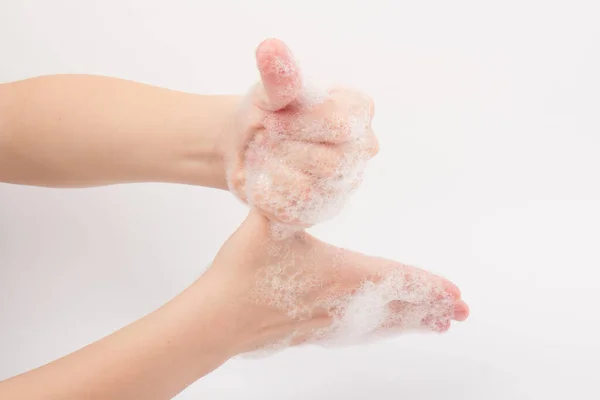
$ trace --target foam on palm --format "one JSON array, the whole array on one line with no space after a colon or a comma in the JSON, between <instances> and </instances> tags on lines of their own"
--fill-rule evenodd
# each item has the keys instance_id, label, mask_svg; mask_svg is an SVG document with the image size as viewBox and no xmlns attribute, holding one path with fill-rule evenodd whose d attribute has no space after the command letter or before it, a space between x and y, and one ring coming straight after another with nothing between
<instances>
[{"instance_id":1,"label":"foam on palm","mask_svg":"<svg viewBox=\"0 0 600 400\"><path fill-rule=\"evenodd\" d=\"M309 332L294 332L284 339L271 344L251 354L255 356L265 356L284 349L292 345L305 344L315 344L327 347L338 347L364 343L402 332L419 330L443 332L448 328L454 312L454 300L447 292L443 280L420 269L383 260L372 268L378 273L364 274L355 280L340 283L339 276L345 275L344 269L353 276L362 256L342 249L320 248L303 256L298 256L294 250L298 245L296 241L300 232L293 237L273 241L268 248L270 262L259 270L253 297L254 301L278 310L295 321L327 320L326 324Z\"/></svg>"}]
</instances>

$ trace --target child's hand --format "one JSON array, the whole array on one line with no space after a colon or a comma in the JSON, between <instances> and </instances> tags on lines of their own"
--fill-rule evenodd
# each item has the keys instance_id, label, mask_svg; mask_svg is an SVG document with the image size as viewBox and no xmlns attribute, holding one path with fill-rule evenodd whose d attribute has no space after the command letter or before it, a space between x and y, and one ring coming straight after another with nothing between
<instances>
[{"instance_id":1,"label":"child's hand","mask_svg":"<svg viewBox=\"0 0 600 400\"><path fill-rule=\"evenodd\" d=\"M228 184L232 193L276 222L292 225L309 226L332 217L340 210L348 196L360 183L365 162L377 153L378 145L370 125L373 114L373 101L368 97L355 91L339 88L316 90L305 83L289 49L280 40L270 39L261 43L256 52L257 65L261 75L261 82L254 86L241 105L226 136L229 142L224 145Z\"/></svg>"}]
</instances>

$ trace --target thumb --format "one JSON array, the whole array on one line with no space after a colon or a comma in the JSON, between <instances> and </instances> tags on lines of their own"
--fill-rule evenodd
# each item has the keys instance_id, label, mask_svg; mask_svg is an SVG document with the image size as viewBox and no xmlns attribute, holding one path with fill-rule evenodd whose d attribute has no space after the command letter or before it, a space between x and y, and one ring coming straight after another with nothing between
<instances>
[{"instance_id":1,"label":"thumb","mask_svg":"<svg viewBox=\"0 0 600 400\"><path fill-rule=\"evenodd\" d=\"M265 109L272 111L280 110L290 104L297 96L302 86L302 82L299 69L290 50L283 42L277 39L267 39L260 44L256 51L257 66L261 75L262 85L260 88L260 106Z\"/></svg>"}]
</instances>

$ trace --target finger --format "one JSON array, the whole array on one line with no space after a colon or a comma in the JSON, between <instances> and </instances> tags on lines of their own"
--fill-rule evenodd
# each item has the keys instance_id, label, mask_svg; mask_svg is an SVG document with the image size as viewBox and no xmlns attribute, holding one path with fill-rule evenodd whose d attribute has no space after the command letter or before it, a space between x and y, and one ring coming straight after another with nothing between
<instances>
[{"instance_id":1,"label":"finger","mask_svg":"<svg viewBox=\"0 0 600 400\"><path fill-rule=\"evenodd\" d=\"M420 327L422 322L422 306L398 300L394 300L387 304L387 308L388 312L387 316L379 328L381 330L397 330L412 329Z\"/></svg>"},{"instance_id":2,"label":"finger","mask_svg":"<svg viewBox=\"0 0 600 400\"><path fill-rule=\"evenodd\" d=\"M459 319L453 318L456 306L443 304L412 304L401 301L393 301L387 304L389 312L385 321L381 324L380 329L385 330L390 330L423 329L441 332L448 330L452 319ZM466 314L463 319L466 319Z\"/></svg>"},{"instance_id":3,"label":"finger","mask_svg":"<svg viewBox=\"0 0 600 400\"><path fill-rule=\"evenodd\" d=\"M338 144L362 137L370 132L371 106L362 94L345 91L333 91L329 98L319 104L313 106L309 109L289 110L279 113L268 115L264 122L267 130L299 140L320 143Z\"/></svg>"},{"instance_id":4,"label":"finger","mask_svg":"<svg viewBox=\"0 0 600 400\"><path fill-rule=\"evenodd\" d=\"M369 140L370 138L369 144L365 146L368 150L369 154L371 158L377 155L379 152L380 147L379 146L379 142L377 138L373 132L371 130L371 134L369 136Z\"/></svg>"},{"instance_id":5,"label":"finger","mask_svg":"<svg viewBox=\"0 0 600 400\"><path fill-rule=\"evenodd\" d=\"M279 142L274 150L275 156L284 160L287 165L295 169L312 175L318 177L326 178L334 176L344 168L344 145L338 146L320 143L310 143L291 140L284 140Z\"/></svg>"},{"instance_id":6,"label":"finger","mask_svg":"<svg viewBox=\"0 0 600 400\"><path fill-rule=\"evenodd\" d=\"M278 141L272 151L275 157L284 161L288 166L319 178L329 178L336 177L341 179L357 172L357 168L362 168L363 163L373 156L377 145L373 135L368 135L362 140L357 140L336 145L324 143L312 143L290 140L286 140Z\"/></svg>"},{"instance_id":7,"label":"finger","mask_svg":"<svg viewBox=\"0 0 600 400\"><path fill-rule=\"evenodd\" d=\"M343 145L348 159L351 155L353 163L356 164L362 161L366 161L376 155L379 150L379 144L377 139L371 129L369 128L367 133L362 135L359 137L344 144Z\"/></svg>"},{"instance_id":8,"label":"finger","mask_svg":"<svg viewBox=\"0 0 600 400\"><path fill-rule=\"evenodd\" d=\"M256 51L257 66L261 75L262 85L259 89L259 106L264 109L272 111L283 109L293 101L298 95L302 85L302 82L299 70L291 52L283 42L277 39L267 39L260 44Z\"/></svg>"},{"instance_id":9,"label":"finger","mask_svg":"<svg viewBox=\"0 0 600 400\"><path fill-rule=\"evenodd\" d=\"M249 203L274 220L286 224L304 224L314 195L312 181L309 176L286 165L274 159L260 160L247 169L246 192Z\"/></svg>"},{"instance_id":10,"label":"finger","mask_svg":"<svg viewBox=\"0 0 600 400\"><path fill-rule=\"evenodd\" d=\"M371 97L364 94L361 94L365 103L367 104L368 113L370 120L372 120L375 114L375 108L374 101Z\"/></svg>"},{"instance_id":11,"label":"finger","mask_svg":"<svg viewBox=\"0 0 600 400\"><path fill-rule=\"evenodd\" d=\"M355 263L359 266L365 275L365 279L372 281L379 284L384 282L389 286L394 288L393 292L396 300L400 300L408 303L417 304L424 304L443 303L449 300L455 301L460 294L457 287L443 278L433 274L423 269L378 257L371 257L358 254L354 259Z\"/></svg>"},{"instance_id":12,"label":"finger","mask_svg":"<svg viewBox=\"0 0 600 400\"><path fill-rule=\"evenodd\" d=\"M470 311L469 307L468 306L464 301L460 300L458 301L457 301L454 308L454 312L453 319L459 321L463 321L467 319L469 315Z\"/></svg>"}]
</instances>

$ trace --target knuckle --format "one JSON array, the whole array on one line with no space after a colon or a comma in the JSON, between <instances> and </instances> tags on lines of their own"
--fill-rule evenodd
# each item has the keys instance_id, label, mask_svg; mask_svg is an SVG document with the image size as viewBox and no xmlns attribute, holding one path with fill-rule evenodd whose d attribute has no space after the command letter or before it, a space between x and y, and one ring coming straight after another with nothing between
<instances>
[{"instance_id":1,"label":"knuckle","mask_svg":"<svg viewBox=\"0 0 600 400\"><path fill-rule=\"evenodd\" d=\"M337 174L342 167L343 159L342 155L336 150L328 150L323 157L323 163L321 168L321 172L324 177L331 177Z\"/></svg>"},{"instance_id":2,"label":"knuckle","mask_svg":"<svg viewBox=\"0 0 600 400\"><path fill-rule=\"evenodd\" d=\"M373 99L369 97L369 103L368 101L369 110L369 114L372 119L375 113L375 104Z\"/></svg>"},{"instance_id":3,"label":"knuckle","mask_svg":"<svg viewBox=\"0 0 600 400\"><path fill-rule=\"evenodd\" d=\"M370 139L370 153L371 157L373 157L379 153L379 148L380 150L379 143L379 142L376 136L372 133L371 132Z\"/></svg>"},{"instance_id":4,"label":"knuckle","mask_svg":"<svg viewBox=\"0 0 600 400\"><path fill-rule=\"evenodd\" d=\"M342 116L338 114L334 114L328 118L326 126L330 130L332 139L335 142L343 142L347 141L351 138L352 134L352 127L350 121Z\"/></svg>"}]
</instances>

